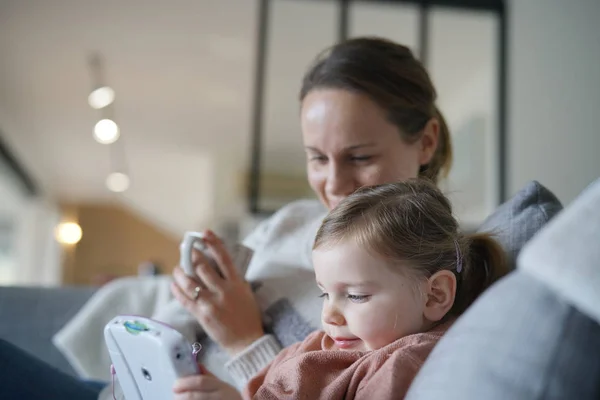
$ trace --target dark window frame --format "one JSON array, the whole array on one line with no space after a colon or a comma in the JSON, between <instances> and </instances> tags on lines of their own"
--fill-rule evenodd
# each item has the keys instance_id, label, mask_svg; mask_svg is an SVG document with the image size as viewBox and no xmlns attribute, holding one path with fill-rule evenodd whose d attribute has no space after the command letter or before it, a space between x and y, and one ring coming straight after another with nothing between
<instances>
[{"instance_id":1,"label":"dark window frame","mask_svg":"<svg viewBox=\"0 0 600 400\"><path fill-rule=\"evenodd\" d=\"M24 191L26 195L33 196L37 196L40 192L38 185L23 165L19 161L14 153L5 141L0 130L0 162L7 166L9 170L17 179Z\"/></svg>"}]
</instances>

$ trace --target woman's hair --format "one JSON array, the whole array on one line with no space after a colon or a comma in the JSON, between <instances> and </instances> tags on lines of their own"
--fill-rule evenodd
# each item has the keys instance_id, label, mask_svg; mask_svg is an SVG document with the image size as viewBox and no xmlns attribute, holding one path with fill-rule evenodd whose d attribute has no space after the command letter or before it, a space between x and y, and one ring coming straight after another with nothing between
<instances>
[{"instance_id":1,"label":"woman's hair","mask_svg":"<svg viewBox=\"0 0 600 400\"><path fill-rule=\"evenodd\" d=\"M446 176L452 164L452 153L450 133L445 120L435 104L437 94L425 67L413 55L409 48L385 39L372 37L350 39L333 46L320 54L304 76L300 93L301 102L312 89L328 88L343 89L364 94L386 111L389 121L399 128L402 138L409 143L413 143L421 137L428 121L435 117L439 122L440 130L437 148L429 164L422 166L419 175L436 182L440 176Z\"/></svg>"},{"instance_id":2,"label":"woman's hair","mask_svg":"<svg viewBox=\"0 0 600 400\"><path fill-rule=\"evenodd\" d=\"M450 202L431 181L423 179L416 179L408 181L363 188L350 195L328 214L317 233L313 249L336 244L341 241L352 239L371 253L392 263L401 262L409 267L408 275L427 278L441 270L449 270L455 273L457 284L455 300L449 314L458 316L490 285L508 272L504 251L496 241L486 234L464 234L460 232L457 221L453 216Z\"/></svg>"}]
</instances>

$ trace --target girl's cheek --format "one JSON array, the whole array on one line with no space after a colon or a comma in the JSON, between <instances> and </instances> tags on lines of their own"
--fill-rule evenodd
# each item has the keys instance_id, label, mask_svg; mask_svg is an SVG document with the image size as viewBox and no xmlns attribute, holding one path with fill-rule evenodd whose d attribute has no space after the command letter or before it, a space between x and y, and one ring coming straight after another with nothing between
<instances>
[{"instance_id":1,"label":"girl's cheek","mask_svg":"<svg viewBox=\"0 0 600 400\"><path fill-rule=\"evenodd\" d=\"M369 312L363 313L358 317L357 332L366 337L370 337L374 335L378 335L383 330L387 330L386 323L386 319L384 315L378 314L374 309Z\"/></svg>"}]
</instances>

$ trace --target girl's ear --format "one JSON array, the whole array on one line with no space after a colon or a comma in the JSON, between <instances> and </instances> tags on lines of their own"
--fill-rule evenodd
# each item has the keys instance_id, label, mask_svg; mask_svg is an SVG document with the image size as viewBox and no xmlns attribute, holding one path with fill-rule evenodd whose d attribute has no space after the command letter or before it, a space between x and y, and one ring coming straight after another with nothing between
<instances>
[{"instance_id":1,"label":"girl's ear","mask_svg":"<svg viewBox=\"0 0 600 400\"><path fill-rule=\"evenodd\" d=\"M427 290L427 297L424 311L424 315L426 319L432 322L436 322L440 320L449 312L453 305L456 294L457 282L456 277L452 271L447 270L443 270L437 272L428 279Z\"/></svg>"}]
</instances>

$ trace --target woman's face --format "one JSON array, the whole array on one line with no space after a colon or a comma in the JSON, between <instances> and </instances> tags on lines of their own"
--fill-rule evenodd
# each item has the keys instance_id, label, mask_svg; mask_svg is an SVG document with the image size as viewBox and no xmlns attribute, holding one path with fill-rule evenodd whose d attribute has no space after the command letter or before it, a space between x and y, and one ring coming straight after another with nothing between
<instances>
[{"instance_id":1,"label":"woman's face","mask_svg":"<svg viewBox=\"0 0 600 400\"><path fill-rule=\"evenodd\" d=\"M307 169L309 183L326 207L333 209L341 200L361 187L400 181L417 177L420 166L429 162L437 145L437 120L432 124L428 124L422 137L413 143L408 143L402 139L399 129L386 118L385 111L365 95L341 89L316 89L309 92L302 102L301 115L301 124L304 144L307 156Z\"/></svg>"}]
</instances>

